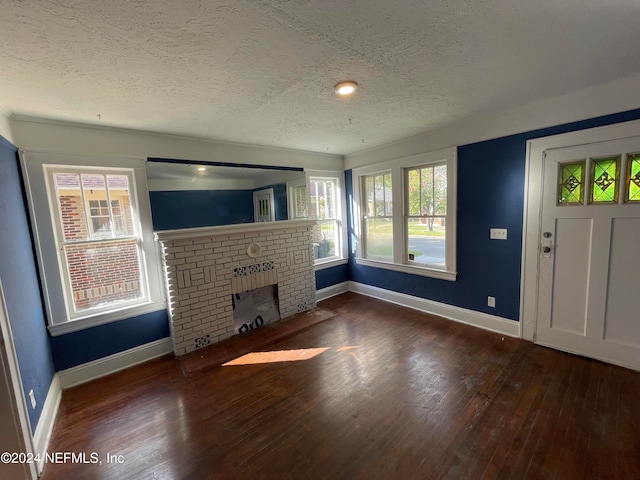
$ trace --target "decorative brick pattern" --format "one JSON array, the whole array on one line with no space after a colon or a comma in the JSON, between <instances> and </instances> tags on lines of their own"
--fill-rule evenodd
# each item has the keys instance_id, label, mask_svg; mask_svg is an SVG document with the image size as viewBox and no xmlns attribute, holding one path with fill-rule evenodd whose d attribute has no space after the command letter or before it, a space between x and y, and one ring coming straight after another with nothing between
<instances>
[{"instance_id":1,"label":"decorative brick pattern","mask_svg":"<svg viewBox=\"0 0 640 480\"><path fill-rule=\"evenodd\" d=\"M312 222L274 222L268 230L263 224L252 232L250 224L243 228L232 226L232 231L245 230L240 233L225 233L231 227L217 227L183 230L185 238L181 239L178 231L155 233L162 246L163 264L168 295L172 337L175 355L182 355L211 343L217 343L235 334L233 322L232 294L274 284L278 284L279 308L282 319L315 306L315 281L311 237ZM247 253L247 248L253 241L263 247L260 256L252 259Z\"/></svg>"}]
</instances>

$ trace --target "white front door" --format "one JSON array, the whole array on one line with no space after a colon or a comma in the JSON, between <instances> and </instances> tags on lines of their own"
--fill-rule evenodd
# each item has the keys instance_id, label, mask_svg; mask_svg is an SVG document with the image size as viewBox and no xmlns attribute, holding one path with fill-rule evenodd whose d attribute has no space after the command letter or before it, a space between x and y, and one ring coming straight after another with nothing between
<instances>
[{"instance_id":1,"label":"white front door","mask_svg":"<svg viewBox=\"0 0 640 480\"><path fill-rule=\"evenodd\" d=\"M272 188L262 190L253 192L254 210L254 222L269 222L275 220L274 213L274 192Z\"/></svg>"},{"instance_id":2,"label":"white front door","mask_svg":"<svg viewBox=\"0 0 640 480\"><path fill-rule=\"evenodd\" d=\"M536 343L640 370L640 136L626 139L547 150L543 158L542 208L539 235L539 267L536 330Z\"/></svg>"}]
</instances>

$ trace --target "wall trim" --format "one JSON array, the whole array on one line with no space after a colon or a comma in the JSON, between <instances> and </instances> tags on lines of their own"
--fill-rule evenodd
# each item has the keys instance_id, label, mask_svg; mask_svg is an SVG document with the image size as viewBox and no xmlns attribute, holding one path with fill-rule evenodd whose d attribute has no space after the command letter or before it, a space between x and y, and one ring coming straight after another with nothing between
<instances>
[{"instance_id":1,"label":"wall trim","mask_svg":"<svg viewBox=\"0 0 640 480\"><path fill-rule=\"evenodd\" d=\"M368 285L357 282L349 281L348 286L350 291L380 299L385 301L443 317L457 322L466 324L512 337L520 338L521 334L519 322L488 314L429 300Z\"/></svg>"},{"instance_id":2,"label":"wall trim","mask_svg":"<svg viewBox=\"0 0 640 480\"><path fill-rule=\"evenodd\" d=\"M43 406L40 418L37 425L33 436L34 452L40 460L37 463L37 468L38 476L40 476L44 468L45 464L44 460L46 455L60 404L62 395L62 390L59 377L57 372L53 377Z\"/></svg>"},{"instance_id":3,"label":"wall trim","mask_svg":"<svg viewBox=\"0 0 640 480\"><path fill-rule=\"evenodd\" d=\"M316 291L316 301L321 301L340 294L345 293L349 291L349 282L345 281L337 284L332 285L328 287L323 288Z\"/></svg>"},{"instance_id":4,"label":"wall trim","mask_svg":"<svg viewBox=\"0 0 640 480\"><path fill-rule=\"evenodd\" d=\"M136 365L166 354L172 353L173 349L171 338L169 337L158 340L121 352L89 362L61 371L57 373L60 383L62 389L66 389Z\"/></svg>"}]
</instances>

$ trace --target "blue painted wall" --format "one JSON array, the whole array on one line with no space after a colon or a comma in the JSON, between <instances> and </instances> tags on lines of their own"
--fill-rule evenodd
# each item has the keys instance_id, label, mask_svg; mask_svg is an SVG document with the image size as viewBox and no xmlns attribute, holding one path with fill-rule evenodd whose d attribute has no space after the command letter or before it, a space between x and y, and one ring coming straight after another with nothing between
<instances>
[{"instance_id":1,"label":"blue painted wall","mask_svg":"<svg viewBox=\"0 0 640 480\"><path fill-rule=\"evenodd\" d=\"M267 188L274 188L275 220L288 220L286 183L266 186L256 190L196 190L174 191L150 191L150 198L153 226L154 230L162 230L226 225L244 223L250 223L254 221L253 201L253 192Z\"/></svg>"},{"instance_id":2,"label":"blue painted wall","mask_svg":"<svg viewBox=\"0 0 640 480\"><path fill-rule=\"evenodd\" d=\"M428 278L404 273L357 265L354 260L353 235L353 212L352 171L346 172L350 248L349 279L361 283L515 320L519 320L524 191L527 140L552 135L639 119L639 109L538 130L458 147L457 278L455 282ZM489 228L508 228L508 241L489 240ZM488 295L496 296L496 308L487 307Z\"/></svg>"},{"instance_id":3,"label":"blue painted wall","mask_svg":"<svg viewBox=\"0 0 640 480\"><path fill-rule=\"evenodd\" d=\"M317 290L348 281L348 264L344 264L333 267L315 271L316 285Z\"/></svg>"},{"instance_id":4,"label":"blue painted wall","mask_svg":"<svg viewBox=\"0 0 640 480\"><path fill-rule=\"evenodd\" d=\"M253 198L251 190L190 190L186 191L150 191L150 197L153 225L154 230L162 230L208 226L215 226L253 222L254 218L253 209Z\"/></svg>"},{"instance_id":5,"label":"blue painted wall","mask_svg":"<svg viewBox=\"0 0 640 480\"><path fill-rule=\"evenodd\" d=\"M39 286L27 212L25 206L16 151L15 147L0 136L0 272L13 339L15 346L32 432L35 432L54 373L54 365L51 353ZM27 393L33 388L37 404L36 409L32 409Z\"/></svg>"},{"instance_id":6,"label":"blue painted wall","mask_svg":"<svg viewBox=\"0 0 640 480\"><path fill-rule=\"evenodd\" d=\"M51 337L50 342L56 371L62 370L76 366L170 336L168 314L166 310L162 310L127 319L90 328L59 336Z\"/></svg>"}]
</instances>

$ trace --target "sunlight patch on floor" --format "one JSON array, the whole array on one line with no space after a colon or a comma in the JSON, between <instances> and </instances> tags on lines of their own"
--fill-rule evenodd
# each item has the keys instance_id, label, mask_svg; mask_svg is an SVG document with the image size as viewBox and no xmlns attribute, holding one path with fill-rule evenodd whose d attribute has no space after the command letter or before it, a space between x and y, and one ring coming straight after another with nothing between
<instances>
[{"instance_id":1,"label":"sunlight patch on floor","mask_svg":"<svg viewBox=\"0 0 640 480\"><path fill-rule=\"evenodd\" d=\"M223 364L223 366L231 366L244 365L259 364L283 362L301 361L310 359L328 350L329 350L328 346L323 348L313 348L275 351L263 352L253 352L242 356Z\"/></svg>"}]
</instances>

